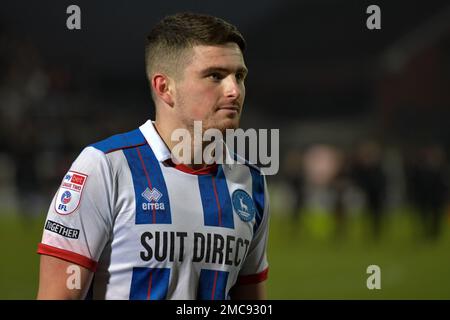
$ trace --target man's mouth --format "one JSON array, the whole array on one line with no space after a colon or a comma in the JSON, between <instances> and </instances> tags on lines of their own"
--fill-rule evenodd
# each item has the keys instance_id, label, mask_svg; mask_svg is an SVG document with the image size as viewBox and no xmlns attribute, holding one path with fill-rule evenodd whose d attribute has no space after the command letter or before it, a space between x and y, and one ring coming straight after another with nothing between
<instances>
[{"instance_id":1,"label":"man's mouth","mask_svg":"<svg viewBox=\"0 0 450 320\"><path fill-rule=\"evenodd\" d=\"M234 112L239 113L240 111L240 107L237 105L226 105L224 106L220 106L218 110L234 111Z\"/></svg>"}]
</instances>

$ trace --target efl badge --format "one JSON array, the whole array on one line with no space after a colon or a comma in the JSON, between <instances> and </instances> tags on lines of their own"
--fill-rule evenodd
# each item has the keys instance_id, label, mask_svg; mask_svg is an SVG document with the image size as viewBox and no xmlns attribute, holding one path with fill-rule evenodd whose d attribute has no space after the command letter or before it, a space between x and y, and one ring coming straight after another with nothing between
<instances>
[{"instance_id":1,"label":"efl badge","mask_svg":"<svg viewBox=\"0 0 450 320\"><path fill-rule=\"evenodd\" d=\"M63 215L67 215L73 212L77 209L80 202L82 192L88 176L84 174L77 172L73 171L69 171L65 176L60 187L56 196L55 207L56 213Z\"/></svg>"},{"instance_id":2,"label":"efl badge","mask_svg":"<svg viewBox=\"0 0 450 320\"><path fill-rule=\"evenodd\" d=\"M233 192L232 197L232 201L234 209L240 218L242 220L246 222L250 221L255 217L256 209L254 203L251 197L243 190L238 189Z\"/></svg>"}]
</instances>

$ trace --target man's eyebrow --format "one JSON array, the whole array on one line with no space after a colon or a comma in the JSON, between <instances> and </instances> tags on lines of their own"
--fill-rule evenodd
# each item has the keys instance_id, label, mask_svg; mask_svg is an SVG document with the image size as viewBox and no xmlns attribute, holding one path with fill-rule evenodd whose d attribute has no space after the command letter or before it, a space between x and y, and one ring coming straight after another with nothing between
<instances>
[{"instance_id":1,"label":"man's eyebrow","mask_svg":"<svg viewBox=\"0 0 450 320\"><path fill-rule=\"evenodd\" d=\"M204 75L207 75L216 72L221 72L230 73L234 70L230 68L218 67L209 67L205 69L200 72ZM235 72L238 73L242 73L246 74L248 73L248 69L245 67L238 67Z\"/></svg>"}]
</instances>

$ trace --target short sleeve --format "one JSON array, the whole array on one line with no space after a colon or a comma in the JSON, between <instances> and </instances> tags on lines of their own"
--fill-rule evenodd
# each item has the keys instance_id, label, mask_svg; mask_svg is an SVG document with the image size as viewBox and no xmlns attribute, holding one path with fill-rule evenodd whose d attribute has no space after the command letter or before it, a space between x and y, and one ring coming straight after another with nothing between
<instances>
[{"instance_id":1,"label":"short sleeve","mask_svg":"<svg viewBox=\"0 0 450 320\"><path fill-rule=\"evenodd\" d=\"M249 284L261 282L267 279L268 275L268 269L267 248L269 220L269 198L265 176L261 175L262 186L264 189L264 208L261 222L252 239L246 259L240 271L237 282L238 285L245 284Z\"/></svg>"},{"instance_id":2,"label":"short sleeve","mask_svg":"<svg viewBox=\"0 0 450 320\"><path fill-rule=\"evenodd\" d=\"M113 182L112 175L108 161L104 153L92 147L87 147L81 153L64 176L60 186L50 206L44 226L42 241L38 246L38 253L53 256L81 265L95 272L98 260L110 236L112 228L112 207Z\"/></svg>"}]
</instances>

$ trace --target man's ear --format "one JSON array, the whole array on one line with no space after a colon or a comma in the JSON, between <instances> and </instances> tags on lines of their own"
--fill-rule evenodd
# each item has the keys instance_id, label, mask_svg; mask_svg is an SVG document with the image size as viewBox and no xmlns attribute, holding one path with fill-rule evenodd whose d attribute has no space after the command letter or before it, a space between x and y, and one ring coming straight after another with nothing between
<instances>
[{"instance_id":1,"label":"man's ear","mask_svg":"<svg viewBox=\"0 0 450 320\"><path fill-rule=\"evenodd\" d=\"M173 86L173 82L167 75L159 73L155 73L157 74L154 74L151 80L151 84L154 94L170 106L173 107L174 103L174 99L173 94L174 94L172 86Z\"/></svg>"}]
</instances>

